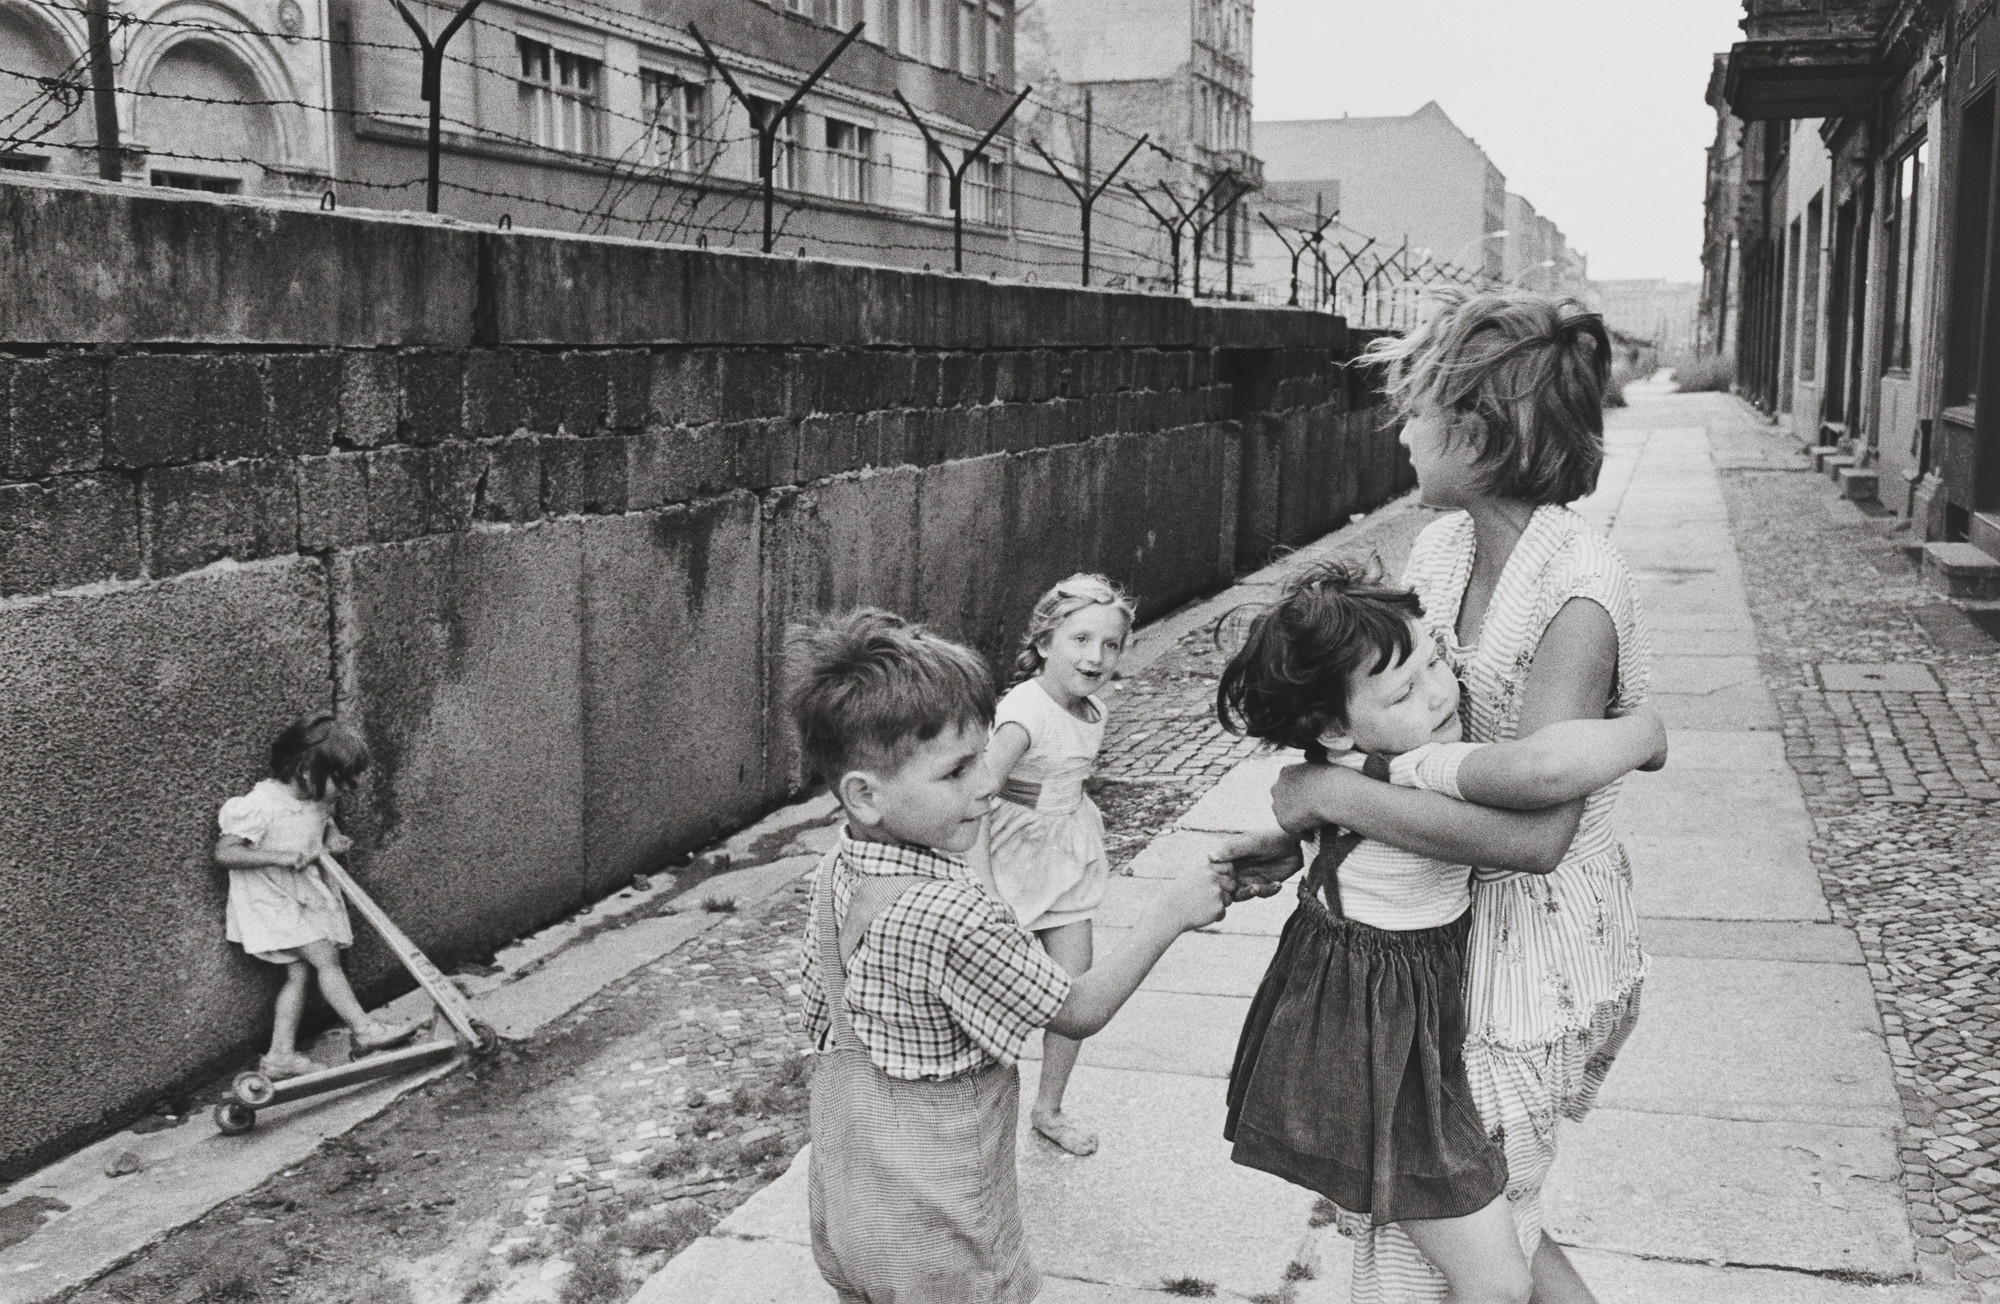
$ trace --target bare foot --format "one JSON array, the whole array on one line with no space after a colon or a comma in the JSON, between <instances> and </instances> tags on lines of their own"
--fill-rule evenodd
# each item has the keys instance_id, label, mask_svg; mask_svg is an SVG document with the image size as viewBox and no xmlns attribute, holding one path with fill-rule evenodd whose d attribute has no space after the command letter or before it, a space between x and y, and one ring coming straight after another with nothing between
<instances>
[{"instance_id":1,"label":"bare foot","mask_svg":"<svg viewBox=\"0 0 2000 1304\"><path fill-rule=\"evenodd\" d=\"M1073 1122L1061 1111L1047 1111L1037 1107L1031 1114L1032 1127L1043 1137L1072 1155L1087 1156L1096 1152L1099 1142L1095 1133Z\"/></svg>"}]
</instances>

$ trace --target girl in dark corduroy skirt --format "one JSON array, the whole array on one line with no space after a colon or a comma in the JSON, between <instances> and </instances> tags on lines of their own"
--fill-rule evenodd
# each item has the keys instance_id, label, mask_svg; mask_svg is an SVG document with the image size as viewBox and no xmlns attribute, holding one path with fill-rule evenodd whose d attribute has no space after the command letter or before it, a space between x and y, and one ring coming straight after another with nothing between
<instances>
[{"instance_id":1,"label":"girl in dark corduroy skirt","mask_svg":"<svg viewBox=\"0 0 2000 1304\"><path fill-rule=\"evenodd\" d=\"M1327 826L1315 831L1311 868L1244 1024L1231 1074L1225 1130L1236 1160L1318 1192L1338 1207L1342 1231L1399 1223L1449 1280L1456 1301L1524 1298L1528 1271L1505 1199L1507 1169L1502 1146L1481 1121L1465 1072L1464 972L1470 921L1470 870ZM1574 800L1633 768L1664 760L1665 728L1650 712L1615 720L1569 721L1517 742L1484 745L1460 742L1458 683L1423 628L1417 596L1337 564L1308 571L1288 585L1279 603L1257 617L1218 685L1218 711L1226 727L1395 784L1489 805L1532 810Z\"/></svg>"}]
</instances>

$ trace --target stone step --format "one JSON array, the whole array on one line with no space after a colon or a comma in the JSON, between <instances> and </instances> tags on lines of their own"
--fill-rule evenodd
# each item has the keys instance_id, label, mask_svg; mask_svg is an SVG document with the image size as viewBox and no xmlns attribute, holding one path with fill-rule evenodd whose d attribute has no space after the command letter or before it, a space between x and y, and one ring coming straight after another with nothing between
<instances>
[{"instance_id":1,"label":"stone step","mask_svg":"<svg viewBox=\"0 0 2000 1304\"><path fill-rule=\"evenodd\" d=\"M1845 457L1852 461L1851 456L1835 445L1818 445L1809 448L1815 471L1826 472L1829 459Z\"/></svg>"},{"instance_id":2,"label":"stone step","mask_svg":"<svg viewBox=\"0 0 2000 1304\"><path fill-rule=\"evenodd\" d=\"M2000 557L2000 514L1985 512L1973 512L1970 517L1967 540L1975 546L1996 557Z\"/></svg>"},{"instance_id":3,"label":"stone step","mask_svg":"<svg viewBox=\"0 0 2000 1304\"><path fill-rule=\"evenodd\" d=\"M2000 560L1970 543L1954 542L1935 542L1924 545L1922 573L1927 586L1952 598L1980 600L2000 599Z\"/></svg>"},{"instance_id":4,"label":"stone step","mask_svg":"<svg viewBox=\"0 0 2000 1304\"><path fill-rule=\"evenodd\" d=\"M1856 467L1857 459L1854 455L1845 453L1834 453L1819 459L1821 467L1830 478L1838 480L1842 471Z\"/></svg>"},{"instance_id":5,"label":"stone step","mask_svg":"<svg viewBox=\"0 0 2000 1304\"><path fill-rule=\"evenodd\" d=\"M1878 499L1879 478L1877 469L1872 468L1843 467L1835 473L1841 497L1854 502L1872 502Z\"/></svg>"}]
</instances>

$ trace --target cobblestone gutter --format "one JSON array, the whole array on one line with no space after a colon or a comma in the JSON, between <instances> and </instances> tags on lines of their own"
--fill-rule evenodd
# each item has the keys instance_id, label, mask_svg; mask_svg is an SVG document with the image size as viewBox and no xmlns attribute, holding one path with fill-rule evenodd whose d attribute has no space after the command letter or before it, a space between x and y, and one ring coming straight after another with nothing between
<instances>
[{"instance_id":1,"label":"cobblestone gutter","mask_svg":"<svg viewBox=\"0 0 2000 1304\"><path fill-rule=\"evenodd\" d=\"M2000 1298L2000 997L1993 988L2000 950L2000 657L1977 625L1922 586L1891 518L1870 518L1838 500L1825 478L1807 473L1725 469L1721 478L1759 635L1763 668L1779 709L1789 761L1799 776L1818 833L1812 851L1836 919L1855 928L1868 963L1904 1107L1903 1177L1921 1250L1939 1270L1946 1258L1988 1298ZM1832 692L1818 669L1825 663L1929 666L1938 691ZM1747 417L1710 426L1720 454L1784 439Z\"/></svg>"}]
</instances>

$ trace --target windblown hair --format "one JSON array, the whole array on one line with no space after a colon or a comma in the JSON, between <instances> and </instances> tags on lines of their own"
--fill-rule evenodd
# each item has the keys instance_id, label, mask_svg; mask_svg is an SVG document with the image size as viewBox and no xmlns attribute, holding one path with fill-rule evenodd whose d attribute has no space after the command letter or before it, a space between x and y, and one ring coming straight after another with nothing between
<instances>
[{"instance_id":1,"label":"windblown hair","mask_svg":"<svg viewBox=\"0 0 2000 1304\"><path fill-rule=\"evenodd\" d=\"M1603 460L1603 396L1611 365L1612 348L1602 318L1575 301L1525 291L1451 292L1443 309L1407 337L1381 337L1358 361L1386 366L1385 393L1403 419L1427 413L1443 414L1451 423L1451 436L1475 439L1478 463L1485 468L1487 491L1502 498L1541 505L1570 503L1593 492Z\"/></svg>"},{"instance_id":2,"label":"windblown hair","mask_svg":"<svg viewBox=\"0 0 2000 1304\"><path fill-rule=\"evenodd\" d=\"M860 766L899 770L919 747L953 725L991 726L995 707L993 680L985 661L975 652L881 609L861 608L788 630L790 707L807 765L831 788L843 774Z\"/></svg>"},{"instance_id":3,"label":"windblown hair","mask_svg":"<svg viewBox=\"0 0 2000 1304\"><path fill-rule=\"evenodd\" d=\"M1101 574L1077 573L1056 584L1036 602L1015 660L1013 683L1022 683L1040 673L1046 663L1046 645L1058 627L1073 614L1093 606L1110 606L1124 614L1128 631L1136 623L1137 605L1123 589Z\"/></svg>"},{"instance_id":4,"label":"windblown hair","mask_svg":"<svg viewBox=\"0 0 2000 1304\"><path fill-rule=\"evenodd\" d=\"M1348 700L1357 675L1372 675L1404 662L1416 647L1411 621L1422 617L1422 604L1415 592L1383 584L1374 569L1336 561L1312 568L1287 583L1279 601L1254 619L1242 646L1229 661L1218 683L1216 709L1226 730L1305 751L1310 760L1326 759L1319 739L1330 728L1346 726Z\"/></svg>"},{"instance_id":5,"label":"windblown hair","mask_svg":"<svg viewBox=\"0 0 2000 1304\"><path fill-rule=\"evenodd\" d=\"M353 786L370 765L370 753L361 738L331 713L321 713L298 720L287 726L272 743L269 756L270 775L285 784L297 782L316 799L324 799L329 781L342 788Z\"/></svg>"}]
</instances>

